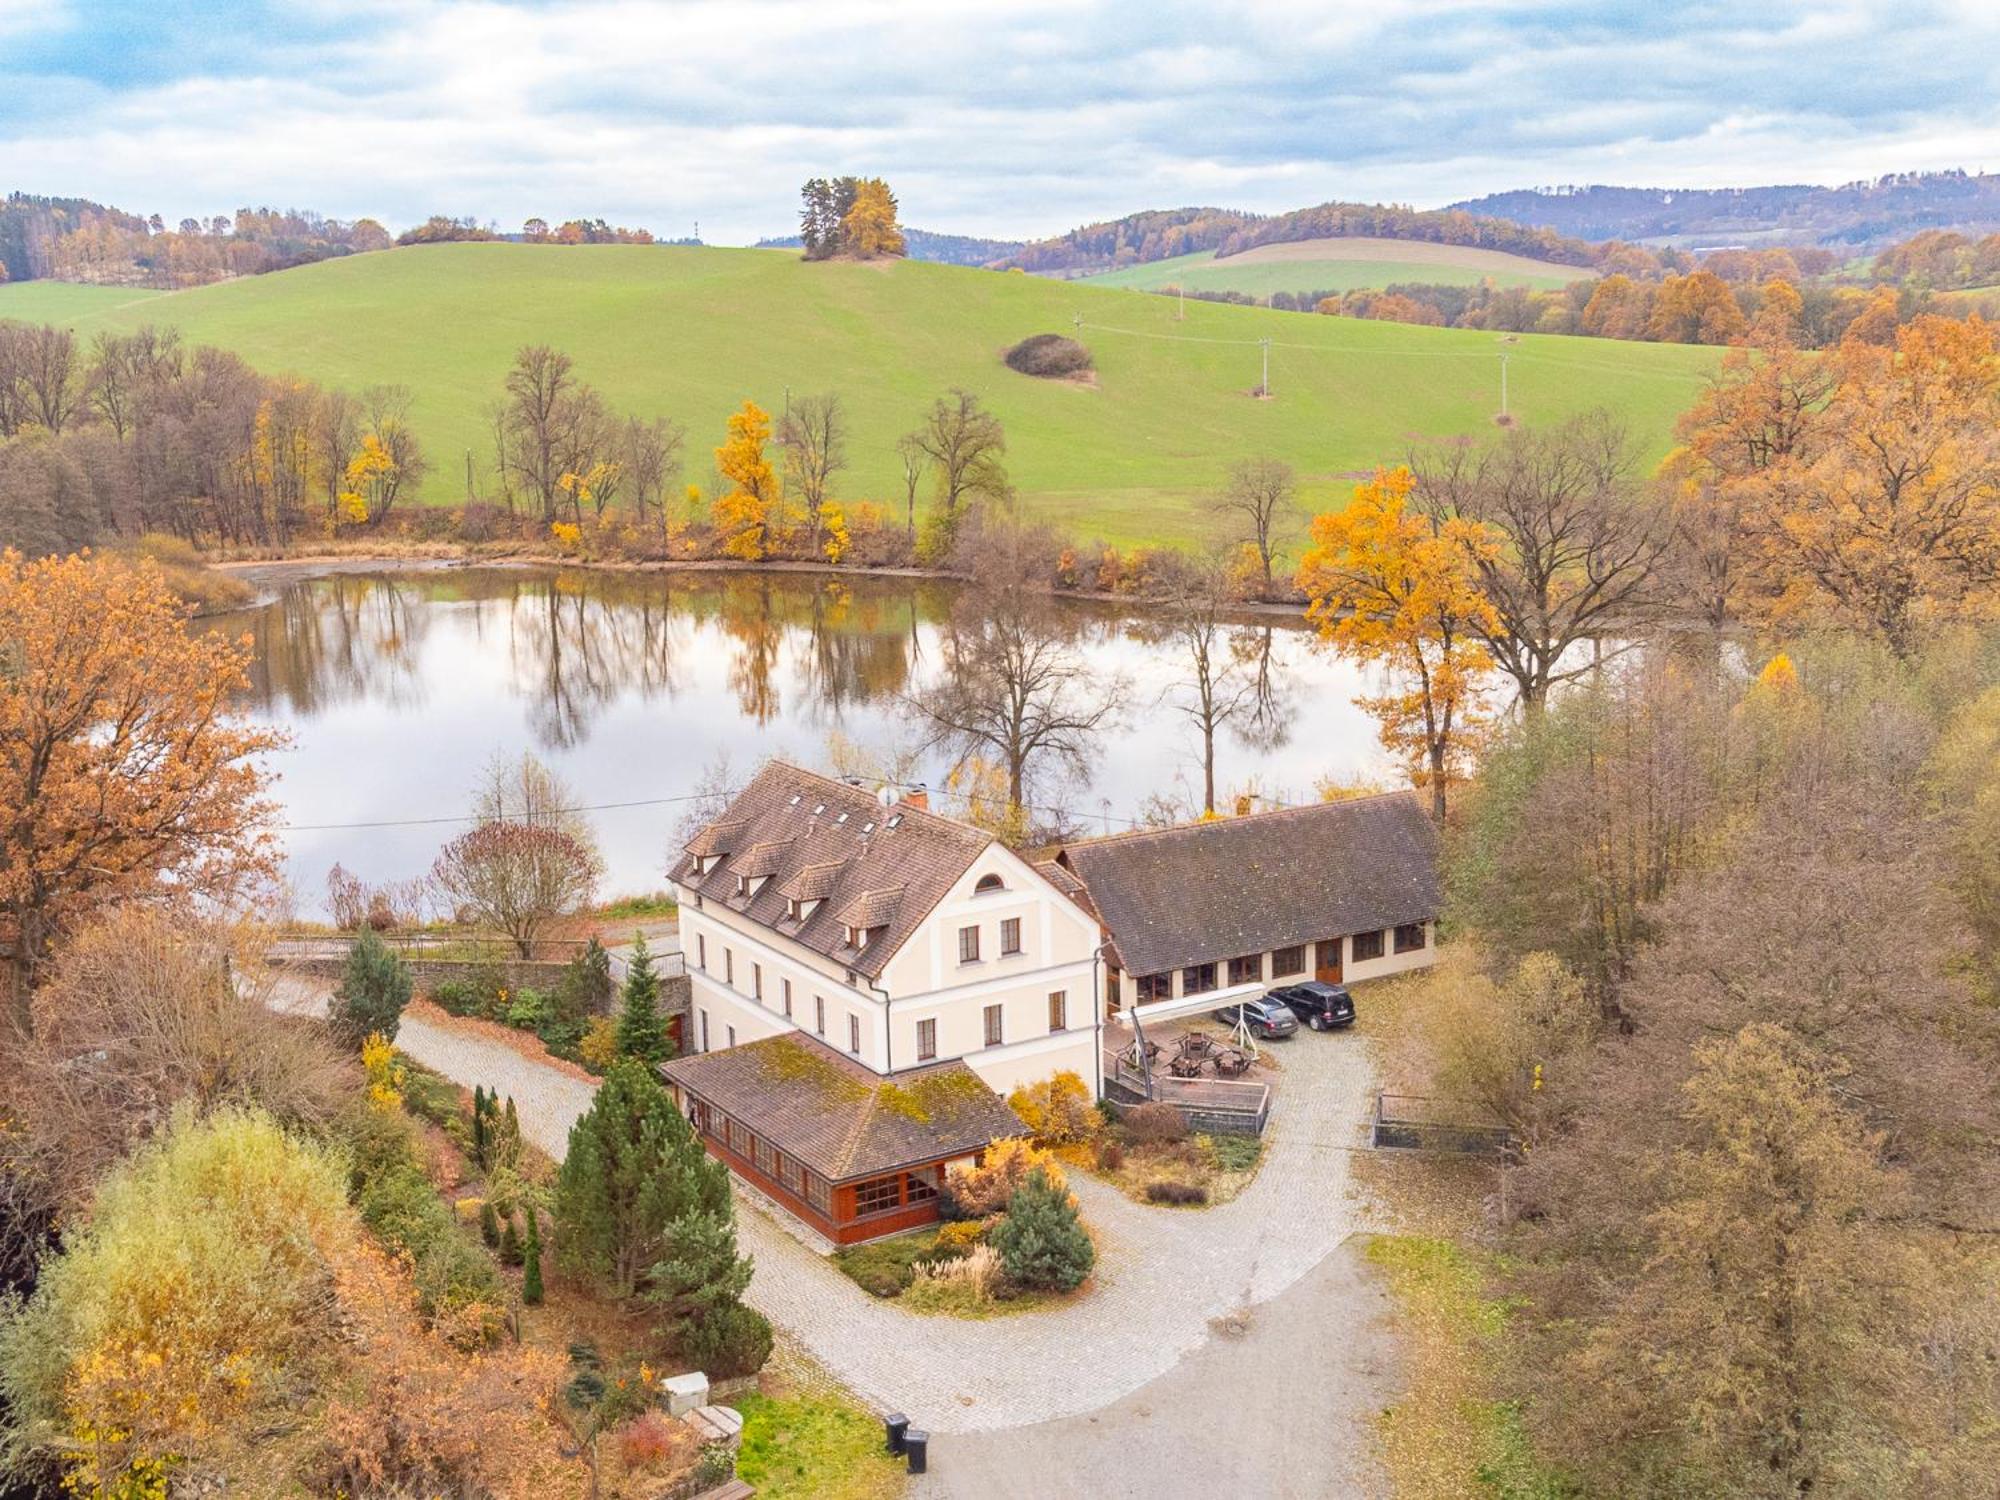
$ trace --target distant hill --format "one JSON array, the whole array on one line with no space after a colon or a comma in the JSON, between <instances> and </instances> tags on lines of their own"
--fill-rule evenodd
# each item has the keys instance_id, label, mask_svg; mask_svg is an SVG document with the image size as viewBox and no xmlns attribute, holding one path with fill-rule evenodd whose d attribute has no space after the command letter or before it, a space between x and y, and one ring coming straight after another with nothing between
<instances>
[{"instance_id":1,"label":"distant hill","mask_svg":"<svg viewBox=\"0 0 2000 1500\"><path fill-rule=\"evenodd\" d=\"M1455 210L1502 219L1590 241L1617 239L1688 246L1787 243L1874 249L1932 228L1983 234L2000 228L2000 175L1951 172L1901 174L1830 188L1799 184L1739 189L1658 189L1597 186L1518 190L1453 204Z\"/></svg>"},{"instance_id":2,"label":"distant hill","mask_svg":"<svg viewBox=\"0 0 2000 1500\"><path fill-rule=\"evenodd\" d=\"M413 391L412 424L435 464L416 499L449 504L463 498L468 452L483 487L492 483L490 410L518 348L543 341L564 349L618 414L665 415L687 426L685 479L711 493L710 455L729 415L747 397L775 413L792 393L840 392L850 428L840 496L902 502L897 441L950 386L973 390L1006 424L1008 469L1029 512L1119 544L1192 540L1212 524L1205 502L1236 459L1267 452L1298 467L1308 504L1333 504L1378 463L1397 461L1419 437L1491 433L1505 348L1512 415L1534 425L1602 405L1618 413L1655 459L1669 448L1675 417L1697 398L1720 358L1717 349L1524 334L1504 347L1489 333L1189 302L1182 322L1175 300L1080 284L910 261L813 263L771 250L618 245L556 247L464 242L396 249L168 294L42 282L0 286L0 318L59 319L82 335L172 323L190 344L218 343L272 374L291 372L348 391L395 382ZM1098 376L1090 387L1020 375L1002 363L1002 350L1047 332L1081 338ZM1263 370L1266 338L1273 400L1252 398Z\"/></svg>"},{"instance_id":3,"label":"distant hill","mask_svg":"<svg viewBox=\"0 0 2000 1500\"><path fill-rule=\"evenodd\" d=\"M1336 201L1273 216L1210 208L1152 211L1089 226L1026 247L1004 264L1044 275L1085 276L1211 251L1217 262L1266 246L1344 238L1408 241L1494 251L1549 262L1588 267L1594 257L1590 245L1547 230L1526 227L1510 220L1453 211L1424 211L1398 205L1372 205Z\"/></svg>"},{"instance_id":4,"label":"distant hill","mask_svg":"<svg viewBox=\"0 0 2000 1500\"><path fill-rule=\"evenodd\" d=\"M1383 238L1354 236L1268 243L1222 258L1210 250L1081 277L1090 284L1158 291L1178 288L1191 295L1204 292L1234 292L1263 300L1279 293L1314 296L1407 283L1476 286L1489 279L1495 285L1551 290L1595 274L1591 269L1477 247Z\"/></svg>"},{"instance_id":5,"label":"distant hill","mask_svg":"<svg viewBox=\"0 0 2000 1500\"><path fill-rule=\"evenodd\" d=\"M1024 242L939 233L905 227L903 233L909 258L922 262L977 267L1011 256L1024 248ZM804 245L798 235L758 240L755 249L800 249Z\"/></svg>"}]
</instances>

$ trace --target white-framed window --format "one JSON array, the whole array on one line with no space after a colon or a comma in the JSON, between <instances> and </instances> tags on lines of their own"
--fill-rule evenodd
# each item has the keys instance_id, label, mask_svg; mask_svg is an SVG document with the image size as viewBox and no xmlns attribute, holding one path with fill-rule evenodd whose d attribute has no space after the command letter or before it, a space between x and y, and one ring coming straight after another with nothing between
<instances>
[{"instance_id":1,"label":"white-framed window","mask_svg":"<svg viewBox=\"0 0 2000 1500\"><path fill-rule=\"evenodd\" d=\"M925 1019L916 1022L917 1056L918 1061L928 1061L936 1058L936 1019Z\"/></svg>"},{"instance_id":2,"label":"white-framed window","mask_svg":"<svg viewBox=\"0 0 2000 1500\"><path fill-rule=\"evenodd\" d=\"M1003 919L1000 925L1000 949L1002 956L1018 955L1023 951L1021 939L1021 918L1016 917Z\"/></svg>"},{"instance_id":3,"label":"white-framed window","mask_svg":"<svg viewBox=\"0 0 2000 1500\"><path fill-rule=\"evenodd\" d=\"M983 1011L984 1033L984 1045L988 1047L1001 1046L1004 1042L1004 1007L999 1002L985 1006Z\"/></svg>"},{"instance_id":4,"label":"white-framed window","mask_svg":"<svg viewBox=\"0 0 2000 1500\"><path fill-rule=\"evenodd\" d=\"M1067 1030L1067 998L1066 991L1059 990L1048 993L1048 1009L1049 1029L1051 1033L1061 1032Z\"/></svg>"},{"instance_id":5,"label":"white-framed window","mask_svg":"<svg viewBox=\"0 0 2000 1500\"><path fill-rule=\"evenodd\" d=\"M793 1016L793 1002L792 997L793 991L792 982L788 977L781 981L783 1014L788 1020Z\"/></svg>"},{"instance_id":6,"label":"white-framed window","mask_svg":"<svg viewBox=\"0 0 2000 1500\"><path fill-rule=\"evenodd\" d=\"M850 1013L849 1018L848 1050L857 1056L861 1049L861 1021L858 1015Z\"/></svg>"},{"instance_id":7,"label":"white-framed window","mask_svg":"<svg viewBox=\"0 0 2000 1500\"><path fill-rule=\"evenodd\" d=\"M963 964L977 962L980 956L979 928L976 924L959 928L958 937L959 963Z\"/></svg>"}]
</instances>

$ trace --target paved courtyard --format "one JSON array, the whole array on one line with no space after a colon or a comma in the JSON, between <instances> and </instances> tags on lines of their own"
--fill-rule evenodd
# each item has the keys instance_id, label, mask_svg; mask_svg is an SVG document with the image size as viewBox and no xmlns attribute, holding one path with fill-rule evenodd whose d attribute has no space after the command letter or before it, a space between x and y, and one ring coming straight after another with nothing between
<instances>
[{"instance_id":1,"label":"paved courtyard","mask_svg":"<svg viewBox=\"0 0 2000 1500\"><path fill-rule=\"evenodd\" d=\"M1291 1289L1353 1233L1375 1227L1350 1175L1351 1152L1362 1143L1374 1076L1359 1036L1306 1034L1278 1046L1285 1073L1268 1131L1266 1159L1255 1181L1233 1202L1197 1212L1143 1207L1078 1172L1070 1178L1102 1252L1092 1291L1071 1305L980 1321L915 1316L867 1294L790 1234L767 1210L744 1198L738 1238L757 1263L748 1299L872 1405L901 1410L933 1434L976 1433L1057 1421L1105 1409L1158 1379L1236 1320ZM397 1042L410 1056L468 1086L481 1083L514 1097L527 1138L560 1159L571 1123L589 1104L591 1086L526 1058L501 1044L412 1019L404 1023ZM1360 1292L1319 1313L1319 1336L1336 1342L1371 1325L1380 1309ZM324 986L293 979L277 1003L303 1008L323 1004ZM1366 1289L1365 1278L1345 1277L1343 1283ZM1267 1373L1282 1384L1282 1366Z\"/></svg>"}]
</instances>

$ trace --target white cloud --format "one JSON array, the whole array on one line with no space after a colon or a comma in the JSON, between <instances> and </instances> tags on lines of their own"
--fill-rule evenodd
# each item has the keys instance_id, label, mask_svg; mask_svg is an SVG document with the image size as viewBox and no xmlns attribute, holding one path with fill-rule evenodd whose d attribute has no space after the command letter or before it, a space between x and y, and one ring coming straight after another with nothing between
<instances>
[{"instance_id":1,"label":"white cloud","mask_svg":"<svg viewBox=\"0 0 2000 1500\"><path fill-rule=\"evenodd\" d=\"M1339 196L1436 203L1512 186L1610 180L1671 186L1844 179L1918 167L2000 165L2000 112L1993 107L1995 6L1960 0L1927 7L1789 2L1749 11L1671 0L1643 13L1562 0L1389 0L1363 9L1308 1L1081 5L1065 0L912 6L893 0L594 0L539 6L484 0L299 0L265 50L216 62L198 41L134 83L100 66L122 41L78 12L55 60L35 63L73 110L8 113L0 75L0 159L33 165L32 190L78 192L169 215L269 202L406 223L429 212L476 213L511 226L530 214L591 214L680 234L698 217L711 240L740 240L790 227L798 181L816 172L879 171L898 187L910 223L969 232L1036 234L1140 208L1203 201L1271 210ZM0 27L48 26L49 5L0 0Z\"/></svg>"}]
</instances>

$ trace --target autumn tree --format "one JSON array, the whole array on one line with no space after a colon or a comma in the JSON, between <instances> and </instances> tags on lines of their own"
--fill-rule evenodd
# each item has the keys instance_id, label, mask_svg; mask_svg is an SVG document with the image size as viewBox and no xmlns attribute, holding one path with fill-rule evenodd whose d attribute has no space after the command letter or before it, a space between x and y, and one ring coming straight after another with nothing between
<instances>
[{"instance_id":1,"label":"autumn tree","mask_svg":"<svg viewBox=\"0 0 2000 1500\"><path fill-rule=\"evenodd\" d=\"M1408 508L1414 480L1407 468L1383 470L1356 488L1346 509L1316 516L1296 581L1309 598L1307 617L1324 641L1345 656L1389 671L1394 689L1360 701L1380 721L1383 744L1406 760L1414 784L1431 792L1433 817L1444 820L1449 786L1464 779L1484 725L1484 679L1493 664L1483 639L1498 628L1496 613L1477 588L1476 562L1494 546L1475 523L1457 518L1438 523Z\"/></svg>"},{"instance_id":2,"label":"autumn tree","mask_svg":"<svg viewBox=\"0 0 2000 1500\"><path fill-rule=\"evenodd\" d=\"M729 488L713 504L717 529L722 534L725 553L751 563L769 555L774 531L782 529L782 483L765 450L771 434L768 414L747 399L740 410L728 417L726 442L715 450L716 469Z\"/></svg>"},{"instance_id":3,"label":"autumn tree","mask_svg":"<svg viewBox=\"0 0 2000 1500\"><path fill-rule=\"evenodd\" d=\"M898 204L887 183L881 178L860 179L854 186L852 201L841 222L841 237L846 252L863 260L905 254L904 238L897 220Z\"/></svg>"},{"instance_id":4,"label":"autumn tree","mask_svg":"<svg viewBox=\"0 0 2000 1500\"><path fill-rule=\"evenodd\" d=\"M1666 520L1638 480L1635 455L1624 429L1601 411L1547 431L1513 430L1485 447L1458 445L1413 457L1414 497L1440 529L1456 519L1473 524L1456 530L1494 623L1478 634L1498 667L1513 679L1523 705L1538 710L1552 687L1590 671L1593 664L1570 659L1581 644L1634 628L1649 609L1654 570L1669 541Z\"/></svg>"},{"instance_id":5,"label":"autumn tree","mask_svg":"<svg viewBox=\"0 0 2000 1500\"><path fill-rule=\"evenodd\" d=\"M935 473L947 549L959 522L961 506L971 498L1005 500L1012 492L1003 461L1007 444L999 418L982 407L977 396L961 388L956 388L936 401L926 420L909 438L915 449L922 453Z\"/></svg>"},{"instance_id":6,"label":"autumn tree","mask_svg":"<svg viewBox=\"0 0 2000 1500\"><path fill-rule=\"evenodd\" d=\"M155 566L90 555L30 562L11 552L0 554L0 934L8 955L13 1021L25 1031L31 991L56 940L96 910L122 901L221 901L240 894L275 868L259 758L284 743L276 732L236 720L232 700L247 686L248 644L186 628L183 611Z\"/></svg>"},{"instance_id":7,"label":"autumn tree","mask_svg":"<svg viewBox=\"0 0 2000 1500\"><path fill-rule=\"evenodd\" d=\"M612 438L611 423L600 395L576 376L572 357L545 344L521 348L504 382L505 400L494 417L498 465L504 484L520 484L539 505L544 525L555 522L564 503L577 504L573 480L566 489L563 477L588 474L593 465L604 460Z\"/></svg>"},{"instance_id":8,"label":"autumn tree","mask_svg":"<svg viewBox=\"0 0 2000 1500\"><path fill-rule=\"evenodd\" d=\"M778 442L785 452L785 484L803 505L809 536L809 551L814 557L820 554L825 523L821 514L830 497L833 477L845 466L848 423L844 406L837 392L793 399L778 428Z\"/></svg>"},{"instance_id":9,"label":"autumn tree","mask_svg":"<svg viewBox=\"0 0 2000 1500\"><path fill-rule=\"evenodd\" d=\"M1295 520L1296 478L1292 466L1274 458L1264 457L1243 460L1232 466L1225 485L1212 502L1213 509L1233 523L1237 536L1254 547L1260 564L1264 594L1269 593L1273 578L1273 564L1276 552Z\"/></svg>"}]
</instances>

